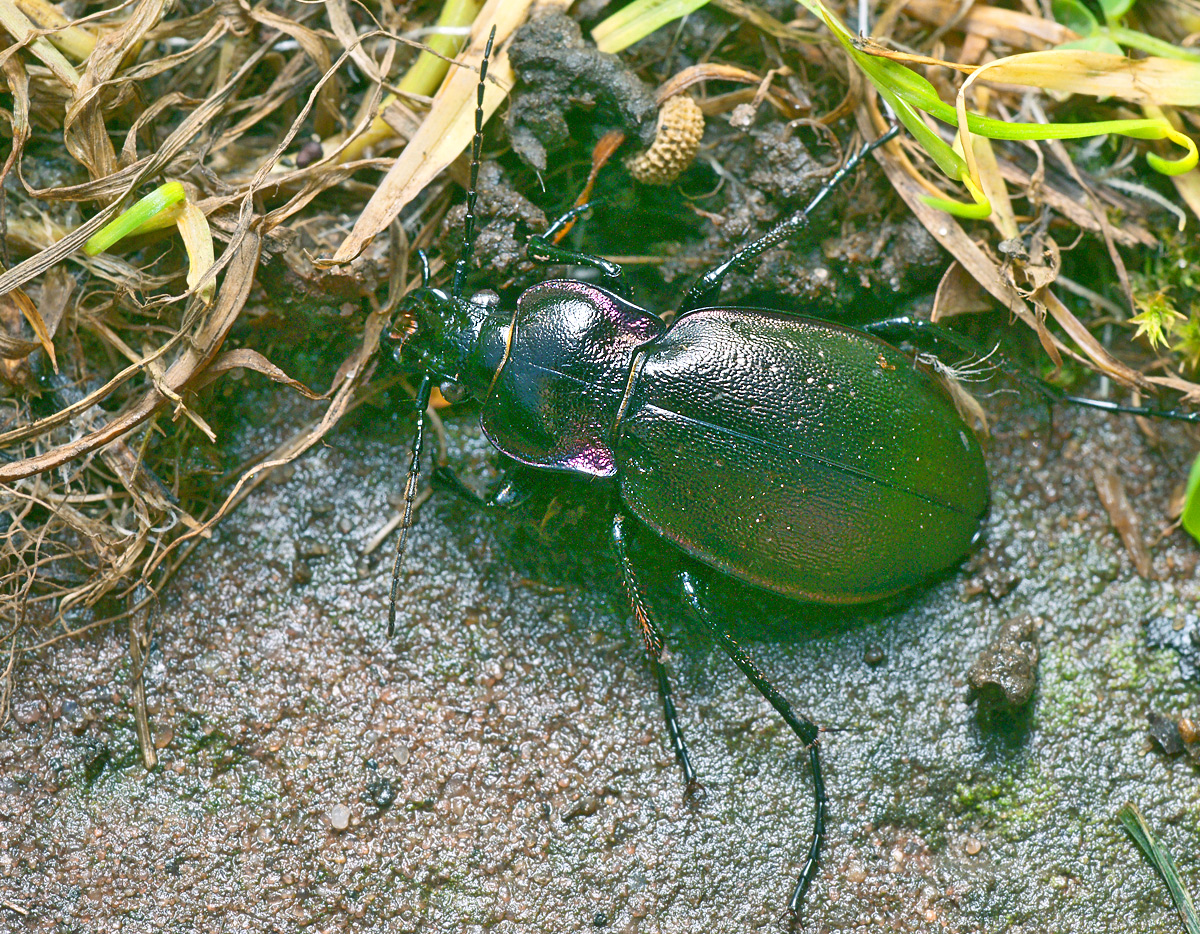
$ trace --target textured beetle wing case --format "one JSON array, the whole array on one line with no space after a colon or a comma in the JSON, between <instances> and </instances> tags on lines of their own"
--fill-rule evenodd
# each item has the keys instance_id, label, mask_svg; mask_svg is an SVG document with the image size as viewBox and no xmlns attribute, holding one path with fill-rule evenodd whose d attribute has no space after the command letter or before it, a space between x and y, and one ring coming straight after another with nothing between
<instances>
[{"instance_id":1,"label":"textured beetle wing case","mask_svg":"<svg viewBox=\"0 0 1200 934\"><path fill-rule=\"evenodd\" d=\"M867 334L810 319L738 308L712 308L686 314L647 349L626 413L618 428L617 457L621 498L642 521L701 561L755 585L799 599L831 603L867 602L908 588L960 561L973 541L989 504L986 468L978 441L960 418L944 390L900 351Z\"/></svg>"}]
</instances>

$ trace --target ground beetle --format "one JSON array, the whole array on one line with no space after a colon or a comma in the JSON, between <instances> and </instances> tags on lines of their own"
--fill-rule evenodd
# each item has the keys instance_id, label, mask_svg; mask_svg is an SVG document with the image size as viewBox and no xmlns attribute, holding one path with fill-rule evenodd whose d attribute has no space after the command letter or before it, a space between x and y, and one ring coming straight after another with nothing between
<instances>
[{"instance_id":1,"label":"ground beetle","mask_svg":"<svg viewBox=\"0 0 1200 934\"><path fill-rule=\"evenodd\" d=\"M629 524L636 520L702 563L741 581L799 601L855 605L902 592L959 563L978 535L988 507L988 477L980 445L940 382L876 334L921 330L921 323L898 318L857 330L810 318L752 308L711 306L728 271L793 234L847 172L896 130L855 152L806 207L710 271L689 290L672 324L628 301L617 264L552 245L548 239L583 209L572 210L529 246L537 261L583 265L601 272L604 287L567 279L542 282L522 292L513 311L502 310L495 292L462 295L472 249L489 41L481 69L464 238L450 293L431 287L423 253L423 282L400 305L396 358L421 374L401 536L392 583L389 635L394 628L397 585L418 481L426 411L434 384L449 383L482 402L482 429L499 452L530 468L575 474L614 484L619 495L612 526L613 546L662 702L670 741L690 788L695 778L661 658L664 642L628 553ZM706 611L699 582L685 571L681 586L691 610L807 748L813 777L814 823L808 856L788 905L795 913L815 873L824 832L825 795L818 752L819 727L789 704L720 623ZM958 340L941 331L932 341ZM504 492L486 502L500 506Z\"/></svg>"}]
</instances>

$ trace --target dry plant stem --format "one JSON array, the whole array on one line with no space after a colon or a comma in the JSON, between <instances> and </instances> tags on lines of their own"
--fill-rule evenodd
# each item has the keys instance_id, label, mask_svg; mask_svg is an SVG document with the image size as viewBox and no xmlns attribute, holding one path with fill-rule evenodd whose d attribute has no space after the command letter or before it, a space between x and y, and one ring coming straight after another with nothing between
<instances>
[{"instance_id":1,"label":"dry plant stem","mask_svg":"<svg viewBox=\"0 0 1200 934\"><path fill-rule=\"evenodd\" d=\"M807 44L814 44L822 39L817 33L799 29L781 22L757 7L741 0L712 0L714 6L749 23L761 32L784 41Z\"/></svg>"},{"instance_id":2,"label":"dry plant stem","mask_svg":"<svg viewBox=\"0 0 1200 934\"><path fill-rule=\"evenodd\" d=\"M1039 196L1046 204L1078 227L1099 233L1100 226L1095 214L1076 199L1052 187L1042 186ZM1143 227L1128 219L1120 226L1111 228L1114 239L1123 246L1158 247L1159 240ZM999 169L1004 180L1027 191L1033 180L1029 173L1005 159L1000 159Z\"/></svg>"},{"instance_id":3,"label":"dry plant stem","mask_svg":"<svg viewBox=\"0 0 1200 934\"><path fill-rule=\"evenodd\" d=\"M150 618L151 603L143 601L136 610L131 609L128 615L129 639L129 650L131 663L132 702L134 710L136 730L144 766L148 772L157 765L157 757L146 705L144 670L152 633Z\"/></svg>"},{"instance_id":4,"label":"dry plant stem","mask_svg":"<svg viewBox=\"0 0 1200 934\"><path fill-rule=\"evenodd\" d=\"M15 0L15 5L41 27L52 30L47 37L61 51L81 62L90 55L96 44L96 36L83 28L73 25L56 6L43 0Z\"/></svg>"},{"instance_id":5,"label":"dry plant stem","mask_svg":"<svg viewBox=\"0 0 1200 934\"><path fill-rule=\"evenodd\" d=\"M373 312L366 321L361 346L339 368L340 383L333 394L329 407L315 427L310 427L294 436L274 451L269 459L251 468L238 480L230 494L218 509L206 522L176 539L153 561L148 563L143 573L147 578L174 549L199 536L207 536L212 527L265 480L272 469L291 462L317 443L331 431L351 406L358 383L365 377L369 363L376 351L385 322L385 315L381 312Z\"/></svg>"},{"instance_id":6,"label":"dry plant stem","mask_svg":"<svg viewBox=\"0 0 1200 934\"><path fill-rule=\"evenodd\" d=\"M1125 297L1131 315L1135 308L1131 284L1126 266L1115 244L1112 227L1107 218L1107 214L1099 202L1091 188L1083 179L1062 142L1057 140L1048 140L1049 148L1056 158L1068 171L1072 178L1084 191L1091 211L1096 220Z\"/></svg>"},{"instance_id":7,"label":"dry plant stem","mask_svg":"<svg viewBox=\"0 0 1200 934\"><path fill-rule=\"evenodd\" d=\"M775 76L790 74L790 69L774 69L762 75L731 65L710 62L687 67L673 75L656 90L655 101L660 107L669 99L696 85L711 80L725 81L758 86L753 96L756 106L764 96L779 110L791 119L807 111L804 105L785 89L772 87L770 83ZM711 98L706 98L700 105L707 117L726 112L739 101L727 95ZM728 106L714 106L713 102L728 99Z\"/></svg>"}]
</instances>

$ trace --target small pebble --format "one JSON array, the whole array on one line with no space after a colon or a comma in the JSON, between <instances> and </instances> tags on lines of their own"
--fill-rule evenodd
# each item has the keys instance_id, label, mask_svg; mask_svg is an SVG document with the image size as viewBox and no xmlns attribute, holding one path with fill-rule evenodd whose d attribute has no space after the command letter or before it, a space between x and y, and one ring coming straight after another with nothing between
<instances>
[{"instance_id":1,"label":"small pebble","mask_svg":"<svg viewBox=\"0 0 1200 934\"><path fill-rule=\"evenodd\" d=\"M1039 654L1036 642L1036 631L1042 623L1041 618L1024 615L1005 622L994 640L979 657L968 673L968 682L986 708L1006 704L1013 708L1020 707L1029 701L1034 691Z\"/></svg>"},{"instance_id":2,"label":"small pebble","mask_svg":"<svg viewBox=\"0 0 1200 934\"><path fill-rule=\"evenodd\" d=\"M308 559L327 557L331 552L330 546L323 542L314 540L310 538L303 538L297 543L296 550L298 557Z\"/></svg>"},{"instance_id":3,"label":"small pebble","mask_svg":"<svg viewBox=\"0 0 1200 934\"><path fill-rule=\"evenodd\" d=\"M882 648L876 644L871 644L864 649L863 659L868 666L875 667L882 663L886 657Z\"/></svg>"},{"instance_id":4,"label":"small pebble","mask_svg":"<svg viewBox=\"0 0 1200 934\"><path fill-rule=\"evenodd\" d=\"M964 844L964 849L967 854L973 856L978 855L982 849L982 844L979 840L972 838L967 838Z\"/></svg>"},{"instance_id":5,"label":"small pebble","mask_svg":"<svg viewBox=\"0 0 1200 934\"><path fill-rule=\"evenodd\" d=\"M393 751L392 755L398 765L403 766L407 764L410 758L410 751L406 745L398 745Z\"/></svg>"},{"instance_id":6,"label":"small pebble","mask_svg":"<svg viewBox=\"0 0 1200 934\"><path fill-rule=\"evenodd\" d=\"M351 815L350 809L346 805L338 804L333 807L330 812L330 818L331 826L334 831L340 832L346 830L349 826Z\"/></svg>"}]
</instances>

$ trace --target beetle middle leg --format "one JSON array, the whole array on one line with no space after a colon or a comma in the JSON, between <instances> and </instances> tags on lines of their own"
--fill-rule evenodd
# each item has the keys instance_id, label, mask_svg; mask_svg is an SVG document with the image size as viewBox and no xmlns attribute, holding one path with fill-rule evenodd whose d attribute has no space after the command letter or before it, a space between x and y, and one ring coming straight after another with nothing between
<instances>
[{"instance_id":1,"label":"beetle middle leg","mask_svg":"<svg viewBox=\"0 0 1200 934\"><path fill-rule=\"evenodd\" d=\"M614 517L612 527L612 538L635 620L640 626L649 663L657 682L670 742L683 771L688 794L693 794L698 788L696 776L678 719L668 675L661 659L664 646L662 633L654 619L644 592L628 556L625 518L619 510Z\"/></svg>"},{"instance_id":2,"label":"beetle middle leg","mask_svg":"<svg viewBox=\"0 0 1200 934\"><path fill-rule=\"evenodd\" d=\"M787 700L763 673L727 630L713 619L704 605L701 593L701 586L690 572L684 571L680 574L685 602L712 635L722 649L780 715L808 750L813 780L814 808L814 824L808 855L788 905L789 911L797 913L809 885L816 874L822 842L825 836L825 813L827 801L820 764L818 743L820 728L804 714L795 711Z\"/></svg>"},{"instance_id":3,"label":"beetle middle leg","mask_svg":"<svg viewBox=\"0 0 1200 934\"><path fill-rule=\"evenodd\" d=\"M729 258L703 275L691 286L679 308L680 314L716 303L724 278L731 270L752 260L808 225L810 216L820 204L870 152L894 138L899 131L899 124L895 124L885 133L856 150L816 193L806 207L779 222L761 237L741 247Z\"/></svg>"}]
</instances>

